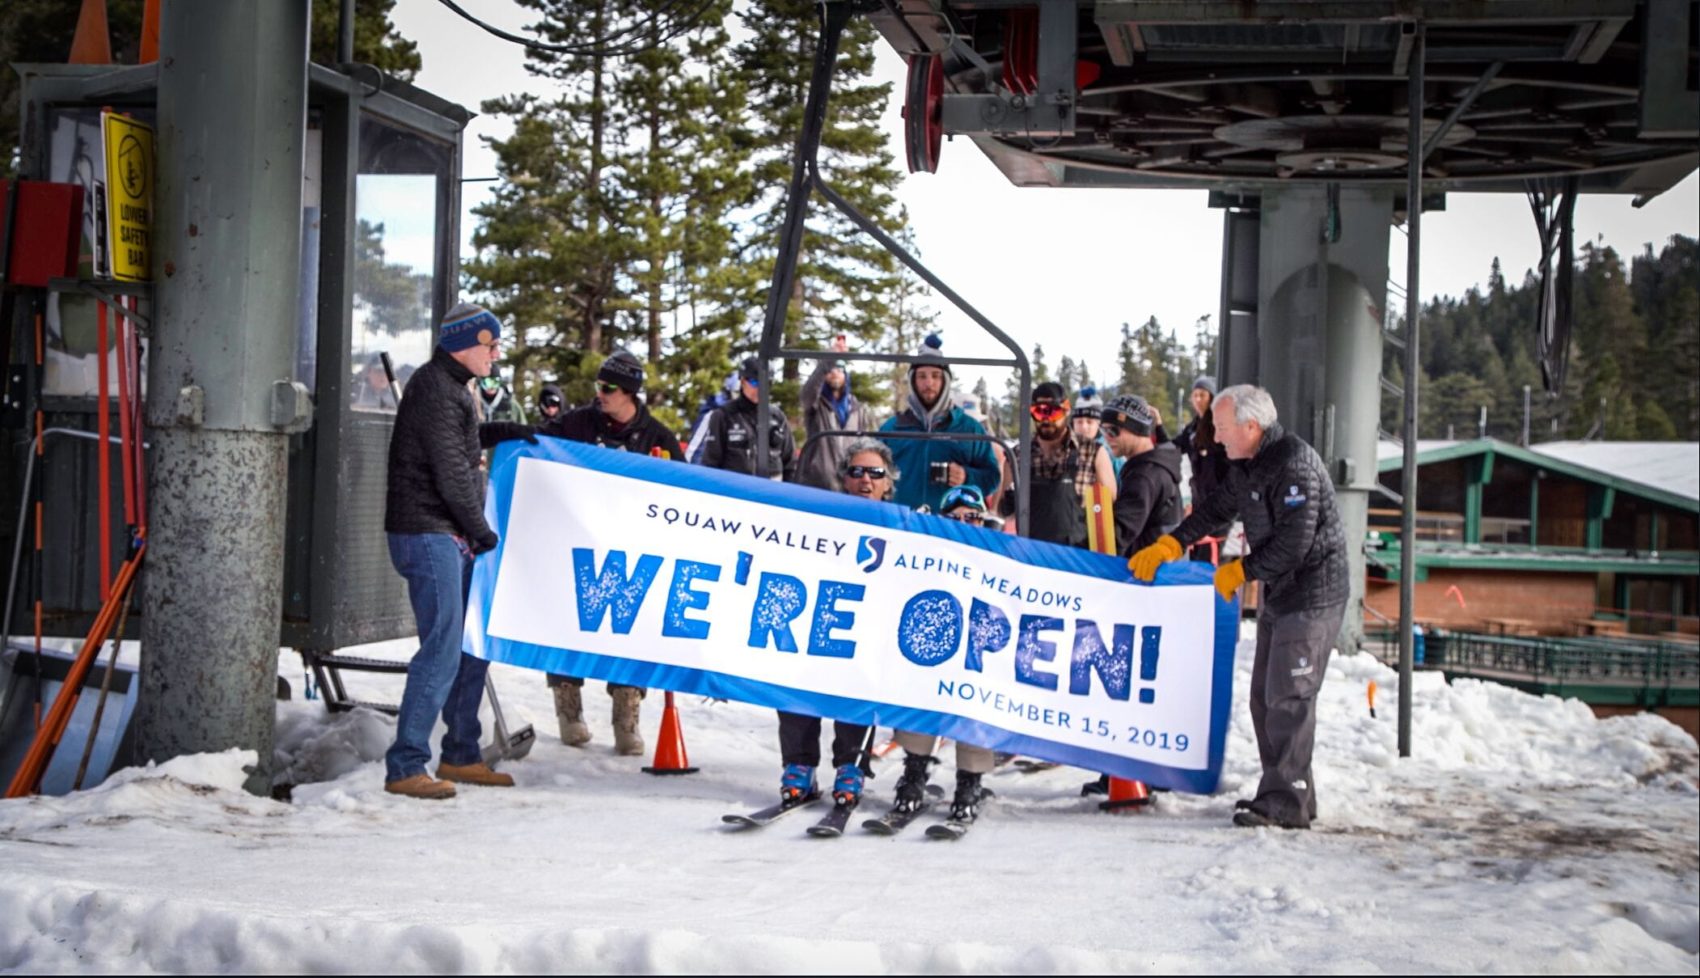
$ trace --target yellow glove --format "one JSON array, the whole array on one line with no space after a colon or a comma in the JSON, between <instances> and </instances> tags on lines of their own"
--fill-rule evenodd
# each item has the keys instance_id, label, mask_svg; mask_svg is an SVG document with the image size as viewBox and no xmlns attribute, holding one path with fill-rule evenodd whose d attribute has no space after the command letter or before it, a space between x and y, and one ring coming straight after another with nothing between
<instances>
[{"instance_id":1,"label":"yellow glove","mask_svg":"<svg viewBox=\"0 0 1700 978\"><path fill-rule=\"evenodd\" d=\"M1139 580L1149 582L1153 580L1159 566L1164 563L1178 559L1183 555L1183 549L1179 542L1171 535L1164 535L1151 545L1137 552L1128 562L1129 571Z\"/></svg>"},{"instance_id":2,"label":"yellow glove","mask_svg":"<svg viewBox=\"0 0 1700 978\"><path fill-rule=\"evenodd\" d=\"M1218 567L1214 576L1214 586L1224 600L1233 600L1236 593L1245 582L1245 574L1241 560L1235 559Z\"/></svg>"}]
</instances>

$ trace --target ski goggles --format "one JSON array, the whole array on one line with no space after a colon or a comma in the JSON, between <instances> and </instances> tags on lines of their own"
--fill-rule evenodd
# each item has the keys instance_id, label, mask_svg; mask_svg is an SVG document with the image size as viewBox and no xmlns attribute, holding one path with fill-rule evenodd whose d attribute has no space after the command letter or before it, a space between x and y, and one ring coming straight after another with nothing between
<instances>
[{"instance_id":1,"label":"ski goggles","mask_svg":"<svg viewBox=\"0 0 1700 978\"><path fill-rule=\"evenodd\" d=\"M481 388L487 391L495 391L501 388L501 380L493 376L487 376L479 379L478 383Z\"/></svg>"},{"instance_id":2,"label":"ski goggles","mask_svg":"<svg viewBox=\"0 0 1700 978\"><path fill-rule=\"evenodd\" d=\"M949 514L951 510L964 506L970 507L975 511L971 516L955 517L964 521L978 522L979 516L986 511L987 505L982 491L976 486L969 484L964 484L950 488L942 497L939 509L940 513Z\"/></svg>"},{"instance_id":3,"label":"ski goggles","mask_svg":"<svg viewBox=\"0 0 1700 978\"><path fill-rule=\"evenodd\" d=\"M563 406L563 399L558 395L552 393L541 396L540 403L544 408L559 408Z\"/></svg>"},{"instance_id":4,"label":"ski goggles","mask_svg":"<svg viewBox=\"0 0 1700 978\"><path fill-rule=\"evenodd\" d=\"M1030 408L1030 415L1034 420L1044 422L1059 421L1067 417L1069 409L1067 402L1058 403L1034 403Z\"/></svg>"}]
</instances>

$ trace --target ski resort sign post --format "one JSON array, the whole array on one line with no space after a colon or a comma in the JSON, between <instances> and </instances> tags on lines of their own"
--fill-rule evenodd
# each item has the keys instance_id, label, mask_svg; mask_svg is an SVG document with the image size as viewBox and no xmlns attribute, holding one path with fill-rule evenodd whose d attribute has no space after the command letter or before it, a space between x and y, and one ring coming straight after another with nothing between
<instances>
[{"instance_id":1,"label":"ski resort sign post","mask_svg":"<svg viewBox=\"0 0 1700 978\"><path fill-rule=\"evenodd\" d=\"M848 496L546 438L538 446L506 443L495 453L487 510L502 543L477 561L467 615L466 648L482 658L553 672L744 701L788 711L919 731L1191 792L1211 793L1217 784L1228 717L1238 607L1218 599L1206 564L1166 564L1153 587L1133 583L1121 559L1007 535Z\"/></svg>"}]
</instances>

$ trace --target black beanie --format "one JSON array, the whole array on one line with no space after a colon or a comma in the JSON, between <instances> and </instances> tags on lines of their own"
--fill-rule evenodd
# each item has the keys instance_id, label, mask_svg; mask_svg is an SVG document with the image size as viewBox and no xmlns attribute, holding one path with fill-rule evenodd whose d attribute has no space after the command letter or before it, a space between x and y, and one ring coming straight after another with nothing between
<instances>
[{"instance_id":1,"label":"black beanie","mask_svg":"<svg viewBox=\"0 0 1700 978\"><path fill-rule=\"evenodd\" d=\"M606 359L599 369L596 377L597 381L614 384L627 393L636 395L644 385L645 374L643 366L636 356L626 350L618 350Z\"/></svg>"},{"instance_id":2,"label":"black beanie","mask_svg":"<svg viewBox=\"0 0 1700 978\"><path fill-rule=\"evenodd\" d=\"M1146 436L1152 435L1156 422L1147 402L1136 395L1122 395L1115 398L1102 410L1102 422L1115 425L1135 435Z\"/></svg>"}]
</instances>

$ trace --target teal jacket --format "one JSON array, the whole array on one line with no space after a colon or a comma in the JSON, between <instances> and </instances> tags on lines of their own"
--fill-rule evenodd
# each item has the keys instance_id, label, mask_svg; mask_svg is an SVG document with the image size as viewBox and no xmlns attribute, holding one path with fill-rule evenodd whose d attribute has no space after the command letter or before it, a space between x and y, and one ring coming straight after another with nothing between
<instances>
[{"instance_id":1,"label":"teal jacket","mask_svg":"<svg viewBox=\"0 0 1700 978\"><path fill-rule=\"evenodd\" d=\"M936 513L949 485L929 480L930 464L936 462L953 462L965 468L968 482L978 487L988 496L996 490L1001 477L991 443L987 441L891 439L888 443L901 476L896 486L894 502L912 510L924 504ZM912 396L909 407L881 425L881 431L916 432L924 431L986 434L981 424L954 407L931 413L929 427L920 413L918 405Z\"/></svg>"}]
</instances>

